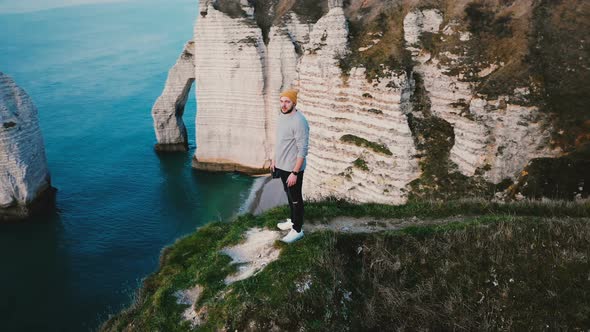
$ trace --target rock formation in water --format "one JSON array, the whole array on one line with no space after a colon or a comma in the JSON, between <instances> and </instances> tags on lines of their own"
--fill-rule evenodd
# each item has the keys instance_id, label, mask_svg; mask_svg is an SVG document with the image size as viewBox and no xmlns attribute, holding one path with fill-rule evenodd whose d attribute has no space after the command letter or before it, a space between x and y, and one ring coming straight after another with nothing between
<instances>
[{"instance_id":1,"label":"rock formation in water","mask_svg":"<svg viewBox=\"0 0 590 332\"><path fill-rule=\"evenodd\" d=\"M188 151L188 143L187 132L182 117L190 89L195 79L194 60L194 43L190 40L185 46L183 51L174 66L169 72L163 93L157 100L154 105L152 111L152 116L154 120L154 126L158 143L155 147L157 151Z\"/></svg>"},{"instance_id":2,"label":"rock formation in water","mask_svg":"<svg viewBox=\"0 0 590 332\"><path fill-rule=\"evenodd\" d=\"M212 0L202 1L194 35L194 64L183 67L186 72L176 74L185 85L194 76L198 103L196 126L197 146L193 164L196 168L212 170L237 170L253 173L264 172L272 155L274 124L278 110L278 92L292 86L300 90L298 106L306 116L311 126L310 151L304 191L308 197L336 196L363 202L402 203L409 199L448 199L468 196L491 197L518 197L524 193L532 197L584 198L589 195L588 146L590 139L590 115L586 110L589 103L590 64L584 31L590 31L590 5L582 1L492 1L454 2L450 1L304 0ZM173 130L181 124L182 103L167 103L160 114L177 115L170 128L163 120L159 131ZM565 187L559 187L562 165L569 165L568 174L575 174ZM172 100L187 100L177 89L169 95Z\"/></svg>"},{"instance_id":3,"label":"rock formation in water","mask_svg":"<svg viewBox=\"0 0 590 332\"><path fill-rule=\"evenodd\" d=\"M37 118L37 111L30 98L10 77L0 71L0 211L0 220L7 220L24 219L36 213L50 209L54 206L55 189L51 187L51 183L46 158L44 144Z\"/></svg>"}]
</instances>

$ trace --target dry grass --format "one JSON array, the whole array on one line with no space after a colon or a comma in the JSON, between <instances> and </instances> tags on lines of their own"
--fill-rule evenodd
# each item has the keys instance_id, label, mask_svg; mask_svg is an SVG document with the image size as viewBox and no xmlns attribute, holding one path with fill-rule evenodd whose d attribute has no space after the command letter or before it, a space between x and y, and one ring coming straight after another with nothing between
<instances>
[{"instance_id":1,"label":"dry grass","mask_svg":"<svg viewBox=\"0 0 590 332\"><path fill-rule=\"evenodd\" d=\"M339 276L346 287L357 288L351 295L355 300L356 324L352 330L542 330L575 330L590 327L590 276L589 272L590 226L588 220L500 218L490 224L445 229L438 231L416 229L414 234L369 236L365 238L339 237L335 247L346 263L343 269L349 273ZM351 276L350 271L358 271L357 276Z\"/></svg>"},{"instance_id":2,"label":"dry grass","mask_svg":"<svg viewBox=\"0 0 590 332\"><path fill-rule=\"evenodd\" d=\"M590 2L586 1L566 0L558 1L540 1L541 5L535 8L534 25L534 47L531 56L534 68L534 73L542 83L545 94L546 106L544 110L554 115L554 132L553 139L555 143L566 151L578 151L590 142L589 130L590 112L587 111L590 98L588 91L590 84L590 56L588 56L588 31L590 31Z\"/></svg>"},{"instance_id":3,"label":"dry grass","mask_svg":"<svg viewBox=\"0 0 590 332\"><path fill-rule=\"evenodd\" d=\"M328 5L327 1L309 0L279 0L275 8L275 17L275 23L279 21L281 17L287 13L288 11L292 11L298 15L300 19L308 23L314 23L324 14L328 11Z\"/></svg>"}]
</instances>

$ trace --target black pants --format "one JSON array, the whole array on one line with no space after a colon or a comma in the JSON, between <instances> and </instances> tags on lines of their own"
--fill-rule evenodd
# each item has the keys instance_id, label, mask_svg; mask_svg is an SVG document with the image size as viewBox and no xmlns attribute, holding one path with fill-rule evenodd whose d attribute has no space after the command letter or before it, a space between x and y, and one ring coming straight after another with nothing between
<instances>
[{"instance_id":1,"label":"black pants","mask_svg":"<svg viewBox=\"0 0 590 332\"><path fill-rule=\"evenodd\" d=\"M298 232L300 232L303 224L304 208L302 193L302 184L304 172L298 172L297 179L296 183L290 187L287 186L287 179L291 173L291 172L286 171L278 169L285 193L287 194L290 210L290 217L293 223L293 228Z\"/></svg>"}]
</instances>

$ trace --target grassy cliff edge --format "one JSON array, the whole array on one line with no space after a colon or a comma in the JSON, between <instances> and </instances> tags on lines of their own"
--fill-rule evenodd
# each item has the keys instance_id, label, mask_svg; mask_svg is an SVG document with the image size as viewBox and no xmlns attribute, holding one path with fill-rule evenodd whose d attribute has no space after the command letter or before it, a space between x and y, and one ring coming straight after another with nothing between
<instances>
[{"instance_id":1,"label":"grassy cliff edge","mask_svg":"<svg viewBox=\"0 0 590 332\"><path fill-rule=\"evenodd\" d=\"M274 228L276 221L287 216L289 210L285 207L273 209L260 216L244 215L231 222L218 222L207 225L163 250L159 270L146 278L132 306L103 324L101 331L273 330L321 330L458 329L462 330L519 329L586 330L590 325L590 202L520 202L505 204L474 201L460 201L440 203L413 203L401 206L370 204L357 205L339 200L327 200L306 205L306 218L310 224L328 223L338 216L361 218L377 224L387 219L403 220L411 225L394 231L354 234L335 231L308 232L303 240L289 246L276 242L281 252L279 258L253 277L225 286L224 278L238 269L220 249L242 241L245 231L254 227ZM194 327L182 318L182 313L189 305L177 303L176 292L199 284L203 291L195 306L202 317L201 325Z\"/></svg>"}]
</instances>

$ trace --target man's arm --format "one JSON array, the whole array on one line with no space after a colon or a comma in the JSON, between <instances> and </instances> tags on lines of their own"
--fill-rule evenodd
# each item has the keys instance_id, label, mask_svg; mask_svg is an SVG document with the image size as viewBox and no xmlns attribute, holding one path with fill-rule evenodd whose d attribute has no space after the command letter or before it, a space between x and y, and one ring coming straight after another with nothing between
<instances>
[{"instance_id":1,"label":"man's arm","mask_svg":"<svg viewBox=\"0 0 590 332\"><path fill-rule=\"evenodd\" d=\"M297 157L296 164L293 170L295 172L299 172L299 171L303 165L305 158L299 157Z\"/></svg>"},{"instance_id":2,"label":"man's arm","mask_svg":"<svg viewBox=\"0 0 590 332\"><path fill-rule=\"evenodd\" d=\"M291 171L299 172L303 164L308 152L309 136L309 127L306 121L302 121L299 127L296 131L296 144L298 151L298 153L295 168ZM297 175L296 177L292 172L287 179L287 185L291 186L295 184L297 180Z\"/></svg>"},{"instance_id":3,"label":"man's arm","mask_svg":"<svg viewBox=\"0 0 590 332\"><path fill-rule=\"evenodd\" d=\"M299 171L302 166L304 162L305 158L299 157L297 157L296 165L295 166L293 170L295 172L299 172ZM296 181L297 181L297 177L295 174L291 173L287 179L287 184L289 187L295 185Z\"/></svg>"},{"instance_id":4,"label":"man's arm","mask_svg":"<svg viewBox=\"0 0 590 332\"><path fill-rule=\"evenodd\" d=\"M297 160L299 163L299 158L303 159L307 156L308 152L309 140L309 128L308 124L306 120L302 120L299 125L295 133L296 144L298 152L297 156ZM303 161L301 161L301 164L298 164L297 171L302 167Z\"/></svg>"},{"instance_id":5,"label":"man's arm","mask_svg":"<svg viewBox=\"0 0 590 332\"><path fill-rule=\"evenodd\" d=\"M276 154L275 149L276 151L276 143L277 145L276 141L274 145L272 145L272 148L270 156L270 168L271 172L274 172L275 170L275 162Z\"/></svg>"}]
</instances>

